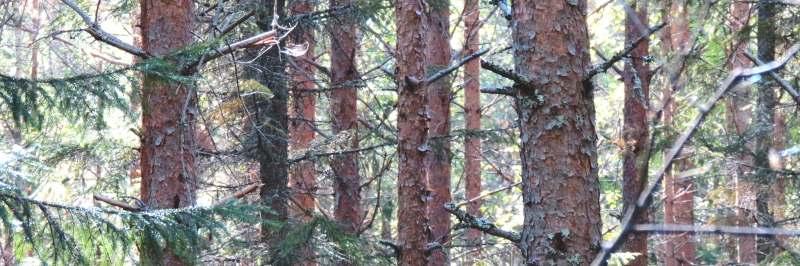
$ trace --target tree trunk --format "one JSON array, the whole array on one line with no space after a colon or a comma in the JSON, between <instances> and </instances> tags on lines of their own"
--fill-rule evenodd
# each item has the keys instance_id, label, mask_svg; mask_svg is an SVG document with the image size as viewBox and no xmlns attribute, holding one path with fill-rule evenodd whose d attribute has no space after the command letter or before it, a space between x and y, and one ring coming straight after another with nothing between
<instances>
[{"instance_id":1,"label":"tree trunk","mask_svg":"<svg viewBox=\"0 0 800 266\"><path fill-rule=\"evenodd\" d=\"M428 135L427 144L431 150L426 153L426 161L428 189L431 193L427 211L431 231L427 241L431 243L447 244L450 240L450 214L444 209L444 205L451 201L450 177L451 169L450 160L451 156L450 143L450 109L451 83L449 75L430 84L426 84L428 114L431 118L428 122ZM430 2L430 11L425 18L429 31L426 32L425 63L426 76L429 76L449 66L451 55L449 27L449 0L439 0ZM448 251L444 248L437 248L431 252L428 265L440 266L449 264Z\"/></svg>"},{"instance_id":2,"label":"tree trunk","mask_svg":"<svg viewBox=\"0 0 800 266\"><path fill-rule=\"evenodd\" d=\"M195 203L197 183L195 159L196 145L195 141L197 106L196 92L191 84L182 84L166 80L155 74L145 74L142 89L142 129L140 153L142 182L141 187L141 198L148 207L156 209L189 207ZM193 2L186 0L166 1L143 0L141 6L142 49L155 56L165 56L190 44L192 39ZM142 250L140 257L143 262L161 265L185 265L193 258L180 258L168 249L161 258L152 250Z\"/></svg>"},{"instance_id":3,"label":"tree trunk","mask_svg":"<svg viewBox=\"0 0 800 266\"><path fill-rule=\"evenodd\" d=\"M727 167L729 175L735 179L737 226L749 227L754 225L753 214L756 208L756 198L754 184L745 176L749 175L749 167L741 165L752 165L753 159L749 151L752 144L743 139L737 141L742 142L741 151L734 155L732 160ZM733 2L731 9L731 19L730 23L731 31L741 37L735 40L731 51L732 55L729 64L730 69L749 67L750 63L744 54L747 45L749 32L743 32L751 16L751 8L748 2ZM726 127L728 131L739 136L744 136L750 123L751 114L746 107L750 104L750 92L748 87L741 87L733 90L727 102ZM738 263L755 264L757 260L756 252L757 252L755 236L737 236L737 258Z\"/></svg>"},{"instance_id":4,"label":"tree trunk","mask_svg":"<svg viewBox=\"0 0 800 266\"><path fill-rule=\"evenodd\" d=\"M681 90L685 85L683 74L688 53L691 46L687 7L685 0L672 0L665 10L665 16L669 23L663 33L663 44L666 52L672 55L672 59L667 68L667 85L662 96L663 111L662 116L662 123L665 128L674 128L673 120L677 108L673 94ZM691 147L686 147L684 152L673 164L671 169L665 173L664 181L664 222L676 224L693 224L693 206L694 190L692 177L686 176L680 176L680 172L691 168L691 162L689 158L692 154ZM686 265L694 265L695 257L695 243L694 236L690 234L667 235L664 247L665 265L669 266ZM675 137L668 132L667 139Z\"/></svg>"},{"instance_id":5,"label":"tree trunk","mask_svg":"<svg viewBox=\"0 0 800 266\"><path fill-rule=\"evenodd\" d=\"M467 133L465 137L464 150L465 163L464 170L466 199L470 200L479 196L481 192L481 138L474 134L481 129L480 96L480 60L473 60L464 65L464 80L465 116ZM480 26L479 0L465 0L464 14L466 43L465 55L472 54L478 51L480 42L479 30ZM479 255L481 248L481 231L474 229L468 229L466 236L467 244L475 246L475 254L468 256L471 263ZM475 217L481 217L481 199L468 202L467 212Z\"/></svg>"},{"instance_id":6,"label":"tree trunk","mask_svg":"<svg viewBox=\"0 0 800 266\"><path fill-rule=\"evenodd\" d=\"M425 78L424 66L425 58L424 52L426 43L425 34L429 29L425 23L425 9L419 0L399 0L395 5L395 10L397 33L396 63L398 70L396 80L399 92L398 105L398 119L399 141L397 150L399 155L398 181L398 239L401 251L398 261L400 265L427 265L427 257L425 253L427 238L426 198L428 197L426 185L426 173L424 165L424 160L426 153L430 149L426 143L427 125L427 117L425 108L426 94L425 87L418 83Z\"/></svg>"},{"instance_id":7,"label":"tree trunk","mask_svg":"<svg viewBox=\"0 0 800 266\"><path fill-rule=\"evenodd\" d=\"M304 43L308 44L308 51L297 59L290 69L290 73L292 81L292 97L291 120L289 129L291 140L291 149L300 151L308 149L315 136L315 89L314 76L315 68L310 62L315 60L313 51L316 42L314 38L313 31L307 24L301 23L292 32L292 42L300 44ZM314 161L305 160L291 166L290 185L292 187L294 203L299 206L294 210L297 218L304 221L310 220L315 209L315 201L316 183ZM310 1L296 1L291 5L291 10L294 15L307 14L314 10Z\"/></svg>"},{"instance_id":8,"label":"tree trunk","mask_svg":"<svg viewBox=\"0 0 800 266\"><path fill-rule=\"evenodd\" d=\"M754 151L754 174L751 180L757 184L756 205L756 221L759 226L774 227L774 218L769 210L768 204L770 196L770 189L776 177L774 170L770 167L769 158L769 153L773 146L774 114L777 104L775 93L775 81L769 77L759 84L756 95L757 99L753 125L753 132L755 136ZM779 39L776 26L777 15L779 10L777 4L770 1L760 0L757 6L758 19L757 24L757 57L765 62L772 62L775 58L776 43ZM761 261L774 254L775 250L774 238L767 236L757 237L758 261Z\"/></svg>"},{"instance_id":9,"label":"tree trunk","mask_svg":"<svg viewBox=\"0 0 800 266\"><path fill-rule=\"evenodd\" d=\"M262 204L271 210L261 214L265 221L282 223L286 225L288 214L288 202L289 196L288 179L288 86L285 72L286 60L282 59L278 49L272 48L256 60L257 70L250 70L248 75L270 90L273 94L272 98L259 97L255 100L254 116L259 127L254 129L256 136L256 151L259 164L259 175L263 185L260 191L260 199ZM255 3L256 17L256 23L260 31L272 30L273 15L277 15L279 20L285 16L285 0L260 0ZM291 256L279 257L275 256L279 243L285 239L285 231L281 228L272 228L266 222L262 228L262 237L269 247L273 256L268 262L271 264L284 265L295 259Z\"/></svg>"},{"instance_id":10,"label":"tree trunk","mask_svg":"<svg viewBox=\"0 0 800 266\"><path fill-rule=\"evenodd\" d=\"M316 44L313 29L308 23L303 21L292 31L291 41L297 44L307 44L308 49L305 54L297 58L289 69L292 82L292 95L291 115L289 127L289 133L291 140L290 146L292 150L304 150L308 149L315 136L315 106L316 102L315 85L315 67L311 62L315 62L314 49ZM314 161L310 160L304 160L292 165L291 170L289 184L291 188L295 208L292 208L293 217L303 222L308 222L313 218L313 214L316 207L315 197L317 186ZM299 252L299 261L296 265L316 265L313 248L307 242ZM293 15L310 14L313 10L313 2L306 0L293 1L290 8Z\"/></svg>"},{"instance_id":11,"label":"tree trunk","mask_svg":"<svg viewBox=\"0 0 800 266\"><path fill-rule=\"evenodd\" d=\"M589 40L585 15L587 1L539 0L515 0L513 4L512 22L513 50L516 74L531 79L531 84L517 84L516 107L519 117L522 148L521 153L524 214L524 222L520 246L527 265L550 265L585 264L591 261L598 250L601 240L601 229L594 107L592 85L583 81L589 62Z\"/></svg>"},{"instance_id":12,"label":"tree trunk","mask_svg":"<svg viewBox=\"0 0 800 266\"><path fill-rule=\"evenodd\" d=\"M335 134L350 134L349 148L354 149L359 147L358 138L357 90L360 79L356 64L356 56L358 49L357 29L354 14L348 13L338 17L338 23L330 28L331 38L331 82L333 89L330 93L330 111L333 122L332 127ZM334 175L334 186L336 195L335 218L349 233L357 233L361 228L363 217L363 212L361 204L360 177L358 170L358 157L355 152L333 156L331 163ZM351 0L330 0L330 7L344 6L353 4Z\"/></svg>"},{"instance_id":13,"label":"tree trunk","mask_svg":"<svg viewBox=\"0 0 800 266\"><path fill-rule=\"evenodd\" d=\"M625 88L624 120L623 133L624 146L623 155L623 189L624 209L634 207L643 188L647 183L647 178L649 162L649 133L647 113L649 106L649 89L651 72L645 60L649 55L649 41L645 40L637 45L631 53L631 58L626 61L623 77ZM635 14L628 12L626 16L626 44L630 44L641 37L643 32L648 26L647 10L648 6L647 1L634 1L631 5L632 9L637 10ZM647 233L633 233L625 242L623 251L641 254L627 265L635 266L648 264ZM642 212L640 216L635 219L635 223L647 223L647 212Z\"/></svg>"}]
</instances>

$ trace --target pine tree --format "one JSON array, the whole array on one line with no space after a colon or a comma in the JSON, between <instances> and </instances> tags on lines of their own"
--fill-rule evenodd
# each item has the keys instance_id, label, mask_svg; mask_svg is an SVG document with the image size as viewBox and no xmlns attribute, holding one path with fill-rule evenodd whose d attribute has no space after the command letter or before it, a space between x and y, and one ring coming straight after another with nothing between
<instances>
[{"instance_id":1,"label":"pine tree","mask_svg":"<svg viewBox=\"0 0 800 266\"><path fill-rule=\"evenodd\" d=\"M585 15L586 1L534 0L513 1L512 26L513 52L516 74L531 79L525 84L516 83L516 107L518 114L521 140L522 180L524 219L520 245L526 264L585 264L592 260L601 240L600 223L599 189L597 167L596 135L594 125L593 86L584 80L589 62L589 40Z\"/></svg>"}]
</instances>

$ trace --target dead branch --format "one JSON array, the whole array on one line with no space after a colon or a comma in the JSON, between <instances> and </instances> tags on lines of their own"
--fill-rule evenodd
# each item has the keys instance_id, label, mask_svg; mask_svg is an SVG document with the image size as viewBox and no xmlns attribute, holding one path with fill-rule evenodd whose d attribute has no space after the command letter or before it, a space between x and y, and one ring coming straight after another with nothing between
<instances>
[{"instance_id":1,"label":"dead branch","mask_svg":"<svg viewBox=\"0 0 800 266\"><path fill-rule=\"evenodd\" d=\"M649 36L657 32L664 27L667 23L662 23L651 28L647 31L645 35L641 36L637 39L631 43L627 44L623 50L613 56L605 62L595 66L590 70L584 78L584 82L585 81L589 80L598 74L606 71L610 68L617 62L624 58L638 46L638 44L649 38Z\"/></svg>"},{"instance_id":2,"label":"dead branch","mask_svg":"<svg viewBox=\"0 0 800 266\"><path fill-rule=\"evenodd\" d=\"M445 210L457 217L462 226L479 230L487 234L506 239L516 244L520 243L521 237L518 233L502 230L492 223L482 218L475 217L457 208L456 204L448 203L444 205Z\"/></svg>"},{"instance_id":3,"label":"dead branch","mask_svg":"<svg viewBox=\"0 0 800 266\"><path fill-rule=\"evenodd\" d=\"M76 13L80 16L83 21L88 27L84 30L97 40L110 45L131 54L144 58L150 57L150 55L145 51L133 45L126 43L102 29L99 24L92 20L87 13L82 10L73 0L60 0Z\"/></svg>"},{"instance_id":4,"label":"dead branch","mask_svg":"<svg viewBox=\"0 0 800 266\"><path fill-rule=\"evenodd\" d=\"M783 79L779 76L773 70L767 73L771 78L778 82L785 91L791 95L793 100L800 106L800 93L792 87L790 83ZM748 52L745 52L744 55L751 61L758 66L762 65L765 63L759 59L755 56Z\"/></svg>"},{"instance_id":5,"label":"dead branch","mask_svg":"<svg viewBox=\"0 0 800 266\"><path fill-rule=\"evenodd\" d=\"M638 224L633 226L633 231L641 232L645 232L657 234L680 234L684 233L701 234L714 234L737 235L779 236L787 236L796 237L800 236L800 230L792 230L780 228L760 227L719 226L709 225L673 224Z\"/></svg>"},{"instance_id":6,"label":"dead branch","mask_svg":"<svg viewBox=\"0 0 800 266\"><path fill-rule=\"evenodd\" d=\"M800 48L799 42L787 50L786 54L777 60L760 66L744 69L734 69L726 79L721 84L717 89L712 97L705 103L698 106L699 113L689 125L689 126L676 140L665 157L664 163L651 179L652 181L641 193L636 203L633 207L626 210L621 223L621 230L620 234L609 242L603 244L602 249L596 256L591 265L596 266L603 265L613 251L617 250L633 229L633 217L638 217L639 214L650 205L652 196L661 182L665 173L671 166L673 162L678 156L686 143L693 136L707 116L720 99L732 88L740 83L744 78L761 74L781 68L791 59L795 56Z\"/></svg>"}]
</instances>

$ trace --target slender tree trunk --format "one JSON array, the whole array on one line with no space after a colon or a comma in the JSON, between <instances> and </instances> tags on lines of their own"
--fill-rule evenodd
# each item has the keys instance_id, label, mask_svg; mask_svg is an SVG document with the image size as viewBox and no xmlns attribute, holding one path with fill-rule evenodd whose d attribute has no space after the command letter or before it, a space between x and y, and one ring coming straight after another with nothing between
<instances>
[{"instance_id":1,"label":"slender tree trunk","mask_svg":"<svg viewBox=\"0 0 800 266\"><path fill-rule=\"evenodd\" d=\"M142 105L142 130L140 151L142 183L141 188L141 198L147 206L154 209L187 207L194 204L196 196L196 170L195 159L196 145L195 141L197 105L196 92L191 84L181 84L163 79L157 75L145 74L142 89L143 98ZM143 0L141 4L140 18L142 31L142 49L155 56L165 56L192 43L193 2L187 0L167 1ZM179 258L168 249L160 259L153 250L141 250L140 258L143 262L161 265L185 265L190 258Z\"/></svg>"},{"instance_id":2,"label":"slender tree trunk","mask_svg":"<svg viewBox=\"0 0 800 266\"><path fill-rule=\"evenodd\" d=\"M289 128L291 150L303 150L308 149L315 136L315 106L316 102L315 85L315 68L311 62L315 62L314 50L316 43L312 26L307 22L301 21L299 25L292 31L291 41L298 44L307 44L308 49L305 54L297 58L289 69L292 82L292 101ZM289 185L291 189L295 208L292 208L293 216L303 222L308 222L312 219L316 204L315 197L317 186L314 161L310 160L304 160L291 166ZM306 243L299 252L298 261L295 265L317 265L312 246ZM292 1L290 8L293 15L309 14L314 10L313 2L308 0Z\"/></svg>"},{"instance_id":3,"label":"slender tree trunk","mask_svg":"<svg viewBox=\"0 0 800 266\"><path fill-rule=\"evenodd\" d=\"M263 185L260 191L261 203L271 210L261 214L265 221L282 223L285 228L288 216L288 200L290 196L288 185L288 86L285 72L286 66L286 59L282 59L278 49L270 49L256 60L257 70L251 70L247 75L254 79L271 91L273 95L271 98L259 97L253 99L255 107L253 111L259 127L253 129L256 136L256 156L259 163L259 175ZM272 24L274 16L278 16L279 23L285 15L285 0L261 0L255 2L256 21L259 31L273 30ZM278 265L284 265L295 259L291 256L277 257L278 244L285 239L285 229L270 227L268 222L262 226L262 237L269 247L273 256L266 263Z\"/></svg>"},{"instance_id":4,"label":"slender tree trunk","mask_svg":"<svg viewBox=\"0 0 800 266\"><path fill-rule=\"evenodd\" d=\"M330 92L330 111L333 122L332 128L335 134L349 134L350 148L355 149L359 147L358 138L357 89L360 79L356 64L356 56L358 49L357 29L354 14L347 13L339 17L336 25L330 28L331 38L331 83L334 89ZM356 233L360 230L363 218L363 213L361 204L360 177L358 171L358 156L354 153L333 156L331 164L334 175L334 186L336 194L335 219L350 233ZM330 7L344 6L353 4L351 0L330 0Z\"/></svg>"},{"instance_id":5,"label":"slender tree trunk","mask_svg":"<svg viewBox=\"0 0 800 266\"><path fill-rule=\"evenodd\" d=\"M730 176L735 178L737 226L753 226L755 223L752 215L756 208L756 198L754 185L747 177L749 168L742 165L752 165L753 159L749 151L752 145L746 140L742 139L741 152L736 153L727 168ZM749 62L744 53L747 45L749 32L743 32L749 21L751 14L751 3L736 1L731 4L731 16L730 27L735 34L741 37L735 41L731 50L733 54L729 63L730 69L749 67ZM746 107L750 104L750 92L748 87L741 87L733 90L727 102L726 125L728 131L739 136L744 136L750 123L751 114ZM755 264L757 260L756 252L757 252L755 236L737 236L737 243L736 260L740 263Z\"/></svg>"},{"instance_id":6,"label":"slender tree trunk","mask_svg":"<svg viewBox=\"0 0 800 266\"><path fill-rule=\"evenodd\" d=\"M596 135L594 125L595 120L592 84L583 81L589 62L589 40L585 15L587 1L539 0L517 0L513 2L512 21L513 50L516 73L531 80L531 85L517 84L516 106L520 125L524 222L520 246L527 265L551 265L586 264L592 260L601 242L601 226L597 169Z\"/></svg>"},{"instance_id":7,"label":"slender tree trunk","mask_svg":"<svg viewBox=\"0 0 800 266\"><path fill-rule=\"evenodd\" d=\"M624 122L623 133L624 144L623 179L624 184L623 189L624 209L634 206L643 188L647 183L647 177L649 162L649 133L647 113L649 102L649 90L651 72L645 60L649 55L649 41L643 41L632 51L630 59L626 61L623 77L625 86ZM630 8L637 10L635 14L627 13L626 20L626 44L633 42L642 36L642 29L648 28L647 1L634 1ZM623 250L627 252L633 252L641 254L627 264L632 266L641 265L647 265L648 260L647 247L647 233L632 234L625 243ZM646 223L648 214L645 212L635 219L635 223Z\"/></svg>"},{"instance_id":8,"label":"slender tree trunk","mask_svg":"<svg viewBox=\"0 0 800 266\"><path fill-rule=\"evenodd\" d=\"M662 123L665 128L674 128L673 122L677 107L673 93L682 90L685 85L683 74L691 43L688 21L688 5L685 0L674 0L667 3L665 16L668 21L668 25L663 32L663 44L666 52L672 55L672 59L667 68L667 85L662 96L663 111L662 116ZM691 168L691 162L689 158L692 154L691 147L686 147L680 158L673 163L672 168L664 176L664 222L678 224L694 224L693 208L694 189L692 177L687 176L679 176L680 172ZM664 247L664 260L666 266L689 265L694 264L696 247L694 238L691 234L667 235ZM668 131L666 137L673 138L672 134Z\"/></svg>"},{"instance_id":9,"label":"slender tree trunk","mask_svg":"<svg viewBox=\"0 0 800 266\"><path fill-rule=\"evenodd\" d=\"M427 196L426 173L424 162L425 155L430 149L426 143L427 125L427 119L425 107L426 95L426 90L418 81L423 80L425 76L424 66L426 41L425 36L429 29L425 22L426 13L421 1L415 0L398 0L395 5L395 10L397 33L396 63L399 71L396 78L399 93L398 104L398 121L399 137L398 150L399 158L398 181L398 240L401 250L399 260L399 265L427 265L427 257L425 253L427 241L427 232L428 223L426 215L426 204L425 200Z\"/></svg>"},{"instance_id":10,"label":"slender tree trunk","mask_svg":"<svg viewBox=\"0 0 800 266\"><path fill-rule=\"evenodd\" d=\"M292 97L291 120L289 129L291 140L291 150L303 150L308 149L315 136L314 126L315 120L315 87L314 79L315 67L311 64L315 59L313 51L316 43L312 28L302 21L292 32L292 41L299 44L308 43L308 51L302 56L298 57L293 66L289 68L292 81ZM307 221L311 219L315 206L315 199L316 183L314 161L303 161L293 165L290 174L290 185L293 191L293 199L298 206L294 210L296 215L300 220ZM314 10L310 1L296 1L292 3L291 10L294 15L308 14Z\"/></svg>"},{"instance_id":11,"label":"slender tree trunk","mask_svg":"<svg viewBox=\"0 0 800 266\"><path fill-rule=\"evenodd\" d=\"M773 148L774 114L777 104L775 93L775 81L768 78L758 85L756 108L754 116L753 127L755 136L754 151L754 174L752 181L757 184L756 205L756 220L759 226L774 227L774 218L770 212L768 206L770 190L776 176L769 162L769 152ZM772 62L775 58L776 43L779 39L776 26L777 15L779 11L777 4L770 1L760 0L757 6L758 19L757 24L757 56L765 62ZM775 243L772 237L757 237L758 261L764 260L775 253Z\"/></svg>"},{"instance_id":12,"label":"slender tree trunk","mask_svg":"<svg viewBox=\"0 0 800 266\"><path fill-rule=\"evenodd\" d=\"M466 198L470 200L479 196L481 192L481 138L474 133L481 129L480 91L480 60L473 60L464 65L464 77L465 83L464 88L466 129L468 133L465 138L464 148L465 164L464 169ZM478 51L480 42L479 26L480 20L479 0L465 0L464 16L466 43L464 54L472 54ZM469 229L466 234L467 243L475 246L476 253L468 257L471 262L479 255L481 248L481 231L474 229ZM476 217L481 217L481 199L468 202L467 212Z\"/></svg>"},{"instance_id":13,"label":"slender tree trunk","mask_svg":"<svg viewBox=\"0 0 800 266\"><path fill-rule=\"evenodd\" d=\"M431 243L447 244L450 240L450 214L444 209L444 205L451 201L451 162L450 137L450 108L451 86L450 77L445 77L427 85L427 107L430 118L428 122L428 138L427 143L431 150L426 153L426 161L428 189L431 193L427 211L431 231L427 241ZM450 0L436 0L429 3L430 11L426 17L429 30L426 34L425 63L426 76L429 76L449 66L451 55L449 27ZM447 265L449 261L447 249L443 248L438 248L431 252L428 265Z\"/></svg>"},{"instance_id":14,"label":"slender tree trunk","mask_svg":"<svg viewBox=\"0 0 800 266\"><path fill-rule=\"evenodd\" d=\"M787 176L777 173L775 181L772 185L770 203L770 210L772 210L773 218L777 221L786 219L786 210L787 206L785 190L787 185ZM779 152L785 149L787 138L787 128L785 114L776 108L775 113L773 136L774 136L773 143L775 152ZM784 169L784 165L783 158L779 158L776 162L770 162L770 168ZM776 236L778 243L784 243L790 238L783 236Z\"/></svg>"}]
</instances>

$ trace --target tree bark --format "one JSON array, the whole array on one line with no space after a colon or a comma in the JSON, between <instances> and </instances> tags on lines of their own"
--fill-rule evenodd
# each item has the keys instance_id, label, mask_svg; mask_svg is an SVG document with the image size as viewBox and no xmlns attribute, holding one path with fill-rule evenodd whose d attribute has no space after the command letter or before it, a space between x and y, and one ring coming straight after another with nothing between
<instances>
[{"instance_id":1,"label":"tree bark","mask_svg":"<svg viewBox=\"0 0 800 266\"><path fill-rule=\"evenodd\" d=\"M315 108L316 100L314 91L316 87L314 82L315 68L311 63L315 60L314 54L315 40L312 27L302 22L293 30L291 40L295 43L300 44L304 43L308 44L308 51L303 55L297 58L293 66L289 68L292 82L292 97L291 120L289 129L291 141L291 150L304 150L308 149L315 136ZM310 220L315 209L315 201L316 183L314 162L306 159L291 166L290 183L293 193L293 201L299 206L293 210L297 218L303 221ZM298 15L307 14L313 11L313 5L308 1L294 1L291 7L292 15Z\"/></svg>"},{"instance_id":2,"label":"tree bark","mask_svg":"<svg viewBox=\"0 0 800 266\"><path fill-rule=\"evenodd\" d=\"M667 3L665 17L669 22L663 33L663 44L666 52L672 55L671 61L667 67L667 85L662 96L663 111L662 116L662 123L666 129L674 127L673 122L677 106L673 94L683 89L685 82L683 75L687 56L691 47L691 36L688 25L688 6L685 0L674 0ZM686 147L684 152L680 159L673 163L672 168L664 175L664 223L693 224L693 203L694 193L693 180L688 176L679 176L680 172L691 168L691 161L687 157L691 156L691 147ZM686 265L694 265L695 257L695 241L693 236L689 234L668 235L664 247L665 265L669 266ZM667 132L667 137L672 138L671 133Z\"/></svg>"},{"instance_id":3,"label":"tree bark","mask_svg":"<svg viewBox=\"0 0 800 266\"><path fill-rule=\"evenodd\" d=\"M444 77L432 83L426 84L427 96L427 115L429 115L427 145L431 148L426 154L427 181L430 194L430 200L427 205L427 213L430 224L430 234L428 238L429 243L447 244L450 240L450 214L444 209L444 205L451 201L451 168L450 131L450 108L451 86L450 77ZM448 67L451 59L449 16L450 0L438 0L429 2L430 10L426 17L428 30L426 33L425 64L426 77ZM445 265L449 264L447 248L437 248L431 252L428 265Z\"/></svg>"},{"instance_id":4,"label":"tree bark","mask_svg":"<svg viewBox=\"0 0 800 266\"><path fill-rule=\"evenodd\" d=\"M756 209L756 198L754 184L747 177L750 168L741 165L752 165L753 159L749 151L753 144L746 140L736 140L741 142L741 151L734 155L732 160L727 168L730 175L735 180L736 200L737 226L755 226L753 215ZM730 69L749 67L750 63L745 54L749 32L743 32L749 21L751 14L750 3L737 1L731 4L731 17L730 26L732 31L740 37L735 40L731 50L732 55L729 64ZM750 104L750 92L748 87L741 87L733 90L727 102L726 127L728 131L739 136L744 136L750 124L751 114L746 107ZM738 263L755 264L757 260L756 236L737 236L737 258Z\"/></svg>"},{"instance_id":5,"label":"tree bark","mask_svg":"<svg viewBox=\"0 0 800 266\"><path fill-rule=\"evenodd\" d=\"M142 180L141 189L141 198L148 207L156 209L189 207L195 203L197 182L195 161L196 145L195 141L197 108L196 92L191 84L183 84L163 79L157 75L145 73L142 90L142 130L140 151ZM193 40L192 35L193 2L186 0L166 1L144 0L141 4L142 49L155 56L165 56L190 44ZM153 250L142 250L140 257L143 262L159 265L187 265L193 258L180 258L168 249L160 258ZM175 64L179 62L169 62Z\"/></svg>"},{"instance_id":6,"label":"tree bark","mask_svg":"<svg viewBox=\"0 0 800 266\"><path fill-rule=\"evenodd\" d=\"M774 218L770 212L768 205L771 187L775 180L776 176L769 162L769 152L773 148L774 114L777 104L775 92L775 81L768 78L759 83L756 95L756 107L753 124L753 132L755 136L754 145L754 174L751 180L757 184L756 201L756 221L759 226L774 226ZM776 44L778 37L776 22L779 9L777 4L770 1L760 0L757 6L758 19L757 24L757 57L765 62L772 62L775 58ZM758 261L762 261L775 253L774 237L764 236L757 237Z\"/></svg>"},{"instance_id":7,"label":"tree bark","mask_svg":"<svg viewBox=\"0 0 800 266\"><path fill-rule=\"evenodd\" d=\"M350 133L350 149L357 149L359 145L358 135L357 92L360 76L356 64L356 56L358 49L358 41L356 23L354 14L347 13L337 18L339 23L330 28L331 38L331 82L333 89L330 93L330 111L333 122L332 127L335 134ZM333 156L331 163L334 175L334 187L336 194L334 217L349 233L357 233L361 228L363 217L363 212L361 204L361 180L358 170L358 158L356 152ZM330 0L330 7L351 5L353 0Z\"/></svg>"},{"instance_id":8,"label":"tree bark","mask_svg":"<svg viewBox=\"0 0 800 266\"><path fill-rule=\"evenodd\" d=\"M428 196L426 184L426 171L424 165L424 160L426 153L430 148L426 146L427 118L425 106L426 96L426 88L418 83L425 78L424 64L426 39L425 34L429 29L425 22L425 9L419 0L399 0L395 5L397 36L396 61L398 70L396 80L399 92L398 105L398 117L399 141L397 150L399 155L398 181L398 239L401 251L398 261L400 265L427 265L427 258L425 251L427 240L427 231L428 223L426 213L426 200Z\"/></svg>"},{"instance_id":9,"label":"tree bark","mask_svg":"<svg viewBox=\"0 0 800 266\"><path fill-rule=\"evenodd\" d=\"M481 129L480 90L480 61L476 59L465 64L464 69L464 92L466 129L469 133L465 137L464 149L465 163L464 170L466 199L470 200L481 195L481 138L475 134ZM478 51L480 42L480 13L478 0L465 0L464 16L466 43L464 54L472 54ZM481 249L480 245L482 233L476 229L468 229L466 236L467 243L475 246L475 255L468 256L471 263L474 262ZM467 213L475 217L481 217L481 199L468 202Z\"/></svg>"},{"instance_id":10,"label":"tree bark","mask_svg":"<svg viewBox=\"0 0 800 266\"><path fill-rule=\"evenodd\" d=\"M512 22L513 50L516 74L531 79L530 84L517 84L516 107L520 125L524 222L520 246L527 265L552 265L585 264L590 262L600 247L601 230L594 107L592 85L583 81L589 64L589 40L585 15L587 1L539 0L513 0Z\"/></svg>"},{"instance_id":11,"label":"tree bark","mask_svg":"<svg viewBox=\"0 0 800 266\"><path fill-rule=\"evenodd\" d=\"M271 209L261 215L265 221L282 223L285 227L288 216L288 200L290 196L288 185L288 89L286 70L286 60L281 58L279 50L274 48L269 50L255 61L256 70L251 70L246 74L270 90L274 96L270 98L260 96L253 99L253 112L258 128L254 128L256 150L256 158L259 164L259 173L260 181L264 184L260 191L261 204ZM257 27L261 31L268 31L273 29L271 24L275 15L279 19L285 17L285 0L261 0L255 2L256 18ZM262 228L262 237L271 250L273 255L277 254L278 243L284 240L286 234L284 228L272 228L265 222ZM295 259L291 256L280 257L274 256L266 261L271 264L284 265ZM257 54L257 50L250 54Z\"/></svg>"},{"instance_id":12,"label":"tree bark","mask_svg":"<svg viewBox=\"0 0 800 266\"><path fill-rule=\"evenodd\" d=\"M315 106L316 102L315 67L311 62L315 61L314 49L316 45L313 28L308 22L301 21L291 34L291 41L297 44L307 44L307 50L305 54L296 58L288 71L291 77L292 93L291 115L289 125L290 145L292 150L307 150L315 137ZM314 160L304 160L291 165L289 185L291 189L295 208L292 208L294 218L304 222L310 222L316 207L315 195L317 188ZM314 253L313 247L306 243L299 252L297 265L317 265ZM308 0L292 1L290 8L292 15L310 14L314 9L313 2Z\"/></svg>"},{"instance_id":13,"label":"tree bark","mask_svg":"<svg viewBox=\"0 0 800 266\"><path fill-rule=\"evenodd\" d=\"M634 207L643 188L647 183L650 147L647 111L649 107L649 92L651 72L645 60L649 55L649 41L645 40L639 43L630 55L630 59L626 61L623 75L625 90L623 138L624 142L623 151L623 189L624 209ZM630 7L636 11L635 15L628 11L626 18L626 43L631 43L640 38L642 34L642 29L648 29L648 18L647 13L648 1L633 1ZM640 254L632 261L627 264L633 266L648 264L647 233L634 233L629 236L624 245L623 250ZM647 223L649 213L644 212L634 220L638 224Z\"/></svg>"}]
</instances>

